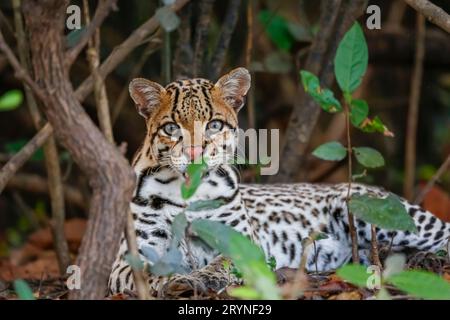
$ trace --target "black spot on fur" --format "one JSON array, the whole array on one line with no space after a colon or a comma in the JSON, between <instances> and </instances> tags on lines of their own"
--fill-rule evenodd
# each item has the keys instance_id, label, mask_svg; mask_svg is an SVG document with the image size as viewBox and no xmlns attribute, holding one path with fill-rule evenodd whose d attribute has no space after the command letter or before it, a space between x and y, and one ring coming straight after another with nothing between
<instances>
[{"instance_id":1,"label":"black spot on fur","mask_svg":"<svg viewBox=\"0 0 450 320\"><path fill-rule=\"evenodd\" d=\"M151 234L156 237L167 239L168 237L167 233L163 230L159 229L152 231Z\"/></svg>"}]
</instances>

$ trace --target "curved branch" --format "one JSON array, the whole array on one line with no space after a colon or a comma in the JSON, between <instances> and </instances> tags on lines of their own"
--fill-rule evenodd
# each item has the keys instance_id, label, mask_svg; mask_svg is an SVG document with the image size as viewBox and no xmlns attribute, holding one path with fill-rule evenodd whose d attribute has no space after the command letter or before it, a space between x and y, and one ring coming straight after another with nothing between
<instances>
[{"instance_id":1,"label":"curved branch","mask_svg":"<svg viewBox=\"0 0 450 320\"><path fill-rule=\"evenodd\" d=\"M105 0L99 2L95 13L91 23L87 27L81 36L77 44L66 52L66 64L69 68L72 65L80 53L103 22L108 15L110 11L114 9L116 5L117 0Z\"/></svg>"},{"instance_id":2,"label":"curved branch","mask_svg":"<svg viewBox=\"0 0 450 320\"><path fill-rule=\"evenodd\" d=\"M118 46L112 52L98 69L99 76L103 79L113 71L134 49L142 44L149 35L156 31L159 26L159 22L155 15L154 15L137 29L123 42ZM94 85L94 78L92 74L76 89L76 96L79 101L83 101L92 90ZM174 11L178 11L190 1L188 0L178 0L170 7Z\"/></svg>"},{"instance_id":3,"label":"curved branch","mask_svg":"<svg viewBox=\"0 0 450 320\"><path fill-rule=\"evenodd\" d=\"M423 14L429 21L438 26L450 34L450 15L446 13L443 9L435 5L427 0L403 0L421 14Z\"/></svg>"},{"instance_id":4,"label":"curved branch","mask_svg":"<svg viewBox=\"0 0 450 320\"><path fill-rule=\"evenodd\" d=\"M17 171L47 140L53 133L53 129L50 124L46 124L21 150L17 153L4 165L0 171L0 193L2 192L8 182L11 178Z\"/></svg>"}]
</instances>

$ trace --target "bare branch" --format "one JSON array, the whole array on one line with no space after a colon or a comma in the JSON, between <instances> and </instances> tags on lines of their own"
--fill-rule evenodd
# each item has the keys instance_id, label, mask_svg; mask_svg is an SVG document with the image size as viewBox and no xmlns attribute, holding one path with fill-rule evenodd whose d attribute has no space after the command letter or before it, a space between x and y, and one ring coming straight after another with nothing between
<instances>
[{"instance_id":1,"label":"bare branch","mask_svg":"<svg viewBox=\"0 0 450 320\"><path fill-rule=\"evenodd\" d=\"M94 92L96 103L98 120L102 131L109 142L114 144L114 140L110 116L109 104L105 85L103 80L98 71L98 68L100 64L99 52L100 44L100 33L98 28L97 28L88 42L87 58L88 60L91 72L94 78ZM87 0L83 0L83 8L86 23L90 28L94 21L90 22L89 5Z\"/></svg>"},{"instance_id":2,"label":"bare branch","mask_svg":"<svg viewBox=\"0 0 450 320\"><path fill-rule=\"evenodd\" d=\"M2 192L8 182L11 178L17 171L45 142L53 132L53 130L50 124L46 124L21 150L17 153L4 165L0 171L0 193Z\"/></svg>"},{"instance_id":3,"label":"bare branch","mask_svg":"<svg viewBox=\"0 0 450 320\"><path fill-rule=\"evenodd\" d=\"M416 204L420 204L431 189L440 178L447 170L450 166L450 153L447 158L441 166L434 175L429 181L418 196L417 197L414 202Z\"/></svg>"},{"instance_id":4,"label":"bare branch","mask_svg":"<svg viewBox=\"0 0 450 320\"><path fill-rule=\"evenodd\" d=\"M34 93L40 100L45 101L46 96L42 89L34 82L26 70L23 68L11 49L7 44L4 39L3 35L0 30L0 49L5 55L8 61L12 66L15 71L15 76L19 79L23 81L32 89Z\"/></svg>"},{"instance_id":5,"label":"bare branch","mask_svg":"<svg viewBox=\"0 0 450 320\"><path fill-rule=\"evenodd\" d=\"M91 23L87 26L76 45L67 51L66 56L66 64L70 67L91 38L103 22L110 12L112 10L116 7L117 0L104 0L99 2L96 11Z\"/></svg>"},{"instance_id":6,"label":"bare branch","mask_svg":"<svg viewBox=\"0 0 450 320\"><path fill-rule=\"evenodd\" d=\"M99 68L99 75L104 79L137 47L143 43L149 35L156 31L159 26L159 22L155 15L154 15L131 34L127 39L114 49L112 53L110 54ZM94 78L91 74L76 90L76 96L79 101L83 101L93 88L94 86ZM178 11L190 1L188 0L178 0L170 7L174 11Z\"/></svg>"},{"instance_id":7,"label":"bare branch","mask_svg":"<svg viewBox=\"0 0 450 320\"><path fill-rule=\"evenodd\" d=\"M125 231L125 235L127 242L128 249L132 256L139 257L135 227L134 221L131 210L128 210L127 215L127 221ZM134 281L139 299L144 300L149 300L150 298L148 288L146 284L144 271L140 270L135 269L137 268L132 268L133 275Z\"/></svg>"},{"instance_id":8,"label":"bare branch","mask_svg":"<svg viewBox=\"0 0 450 320\"><path fill-rule=\"evenodd\" d=\"M450 34L450 15L446 13L443 9L435 5L431 2L427 0L403 0L421 14L423 14L429 21L438 26Z\"/></svg>"},{"instance_id":9,"label":"bare branch","mask_svg":"<svg viewBox=\"0 0 450 320\"><path fill-rule=\"evenodd\" d=\"M209 74L210 79L215 80L217 79L220 73L224 63L227 50L229 46L230 41L238 20L239 14L239 9L241 4L241 0L230 0L228 6L224 22L223 22L220 36L214 52L212 56L210 65Z\"/></svg>"},{"instance_id":10,"label":"bare branch","mask_svg":"<svg viewBox=\"0 0 450 320\"><path fill-rule=\"evenodd\" d=\"M417 132L418 116L422 83L423 73L424 66L423 66L425 51L425 38L426 30L425 19L423 15L417 12L416 33L416 53L413 72L411 80L409 104L407 124L407 130L405 138L406 139L405 144L406 148L405 153L405 174L403 190L404 197L410 201L412 201L414 191L416 160L416 148Z\"/></svg>"}]
</instances>

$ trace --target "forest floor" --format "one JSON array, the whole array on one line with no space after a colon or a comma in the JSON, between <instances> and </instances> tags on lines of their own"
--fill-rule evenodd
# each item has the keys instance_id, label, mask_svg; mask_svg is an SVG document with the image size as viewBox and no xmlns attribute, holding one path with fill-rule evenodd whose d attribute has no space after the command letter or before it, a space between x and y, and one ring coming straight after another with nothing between
<instances>
[{"instance_id":1,"label":"forest floor","mask_svg":"<svg viewBox=\"0 0 450 320\"><path fill-rule=\"evenodd\" d=\"M52 237L49 228L39 230L30 235L27 242L21 247L11 252L10 257L0 259L0 300L7 299L17 299L12 282L16 279L25 279L30 286L36 298L41 299L66 299L68 292L64 278L59 276L56 254L52 248ZM328 300L361 300L374 298L374 291L366 289L358 288L342 280L335 273L313 273L302 278L301 283L303 294L299 299ZM423 269L437 273L450 282L450 258L446 255L441 256L423 252L417 252L408 254L407 267L413 269ZM86 226L86 219L72 219L65 222L65 229L72 257L75 258ZM293 280L296 274L296 269L283 268L276 271L283 296L287 297L292 290ZM167 296L163 296L158 298L185 299L231 299L226 290L220 294L212 293L200 296L194 295L192 291L180 291ZM131 299L137 299L134 293L130 292L106 298L118 300ZM393 299L409 299L411 298L390 287L387 288Z\"/></svg>"}]
</instances>

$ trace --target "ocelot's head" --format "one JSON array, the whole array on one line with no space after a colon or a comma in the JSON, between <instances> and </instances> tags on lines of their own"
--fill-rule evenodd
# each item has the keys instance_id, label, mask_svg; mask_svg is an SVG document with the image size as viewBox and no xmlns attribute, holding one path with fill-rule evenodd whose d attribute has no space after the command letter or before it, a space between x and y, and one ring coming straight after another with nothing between
<instances>
[{"instance_id":1,"label":"ocelot's head","mask_svg":"<svg viewBox=\"0 0 450 320\"><path fill-rule=\"evenodd\" d=\"M132 80L129 87L130 94L136 105L138 112L146 119L147 133L143 146L135 159L134 166L139 161L149 161L156 165L169 167L182 174L190 163L203 158L210 168L214 168L234 158L237 144L237 137L236 130L238 126L237 114L244 104L246 95L250 87L251 80L249 72L244 68L238 68L221 77L216 83L201 78L175 81L164 87L154 82L140 78Z\"/></svg>"}]
</instances>

